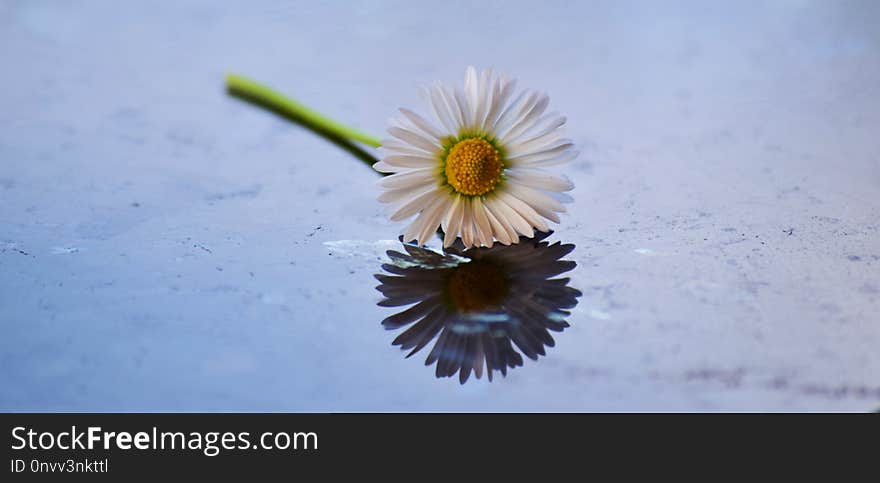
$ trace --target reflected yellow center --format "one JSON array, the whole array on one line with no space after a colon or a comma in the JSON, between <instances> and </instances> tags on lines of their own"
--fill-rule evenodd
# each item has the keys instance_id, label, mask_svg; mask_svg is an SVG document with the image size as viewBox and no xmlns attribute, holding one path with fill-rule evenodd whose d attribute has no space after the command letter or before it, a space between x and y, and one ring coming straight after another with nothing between
<instances>
[{"instance_id":1,"label":"reflected yellow center","mask_svg":"<svg viewBox=\"0 0 880 483\"><path fill-rule=\"evenodd\" d=\"M456 268L450 276L447 282L447 295L454 308L464 312L479 311L499 306L507 294L508 284L506 277L499 267L493 264L482 261L472 261Z\"/></svg>"},{"instance_id":2,"label":"reflected yellow center","mask_svg":"<svg viewBox=\"0 0 880 483\"><path fill-rule=\"evenodd\" d=\"M446 158L445 173L448 182L457 192L467 195L478 196L492 191L501 179L503 164L499 152L491 143L481 138L472 138L459 141L450 150Z\"/></svg>"}]
</instances>

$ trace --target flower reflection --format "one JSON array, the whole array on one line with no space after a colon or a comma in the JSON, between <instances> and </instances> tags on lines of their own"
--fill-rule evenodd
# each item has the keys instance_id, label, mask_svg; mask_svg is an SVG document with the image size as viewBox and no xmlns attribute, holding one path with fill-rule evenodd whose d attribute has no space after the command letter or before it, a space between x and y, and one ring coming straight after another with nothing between
<instances>
[{"instance_id":1,"label":"flower reflection","mask_svg":"<svg viewBox=\"0 0 880 483\"><path fill-rule=\"evenodd\" d=\"M425 362L427 366L436 362L436 377L451 377L458 373L461 384L467 381L472 371L480 379L484 370L491 382L494 370L506 375L507 369L523 365L521 353L534 360L555 344L549 331L560 332L570 325L564 319L571 314L568 310L576 306L581 292L568 286L569 278L551 278L574 269L576 262L559 260L576 248L573 244L549 243L543 240L553 232L535 234L534 238L521 237L518 244L465 250L460 240L440 253L403 243L406 253L388 251L391 262L381 266L388 274L374 275L382 283L376 288L386 297L378 305L388 307L413 306L383 320L382 325L390 331L410 326L393 341L412 356L437 338Z\"/></svg>"}]
</instances>

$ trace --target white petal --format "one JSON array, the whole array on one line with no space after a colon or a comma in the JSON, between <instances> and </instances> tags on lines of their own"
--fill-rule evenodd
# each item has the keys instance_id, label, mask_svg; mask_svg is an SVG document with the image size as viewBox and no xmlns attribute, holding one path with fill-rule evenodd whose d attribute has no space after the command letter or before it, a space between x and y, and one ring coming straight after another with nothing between
<instances>
[{"instance_id":1,"label":"white petal","mask_svg":"<svg viewBox=\"0 0 880 483\"><path fill-rule=\"evenodd\" d=\"M518 240L516 233L524 235L531 238L534 231L532 225L520 215L512 208L505 203L499 196L486 201L496 215L500 222L510 226L515 231L514 236L511 237L514 243Z\"/></svg>"},{"instance_id":2,"label":"white petal","mask_svg":"<svg viewBox=\"0 0 880 483\"><path fill-rule=\"evenodd\" d=\"M555 176L537 169L516 168L507 169L505 173L508 178L521 184L546 191L563 192L568 191L574 188L573 183L565 178Z\"/></svg>"},{"instance_id":3,"label":"white petal","mask_svg":"<svg viewBox=\"0 0 880 483\"><path fill-rule=\"evenodd\" d=\"M551 113L544 116L535 123L536 130L517 142L524 144L529 143L550 133L555 131L563 126L566 122L566 118L555 113Z\"/></svg>"},{"instance_id":4,"label":"white petal","mask_svg":"<svg viewBox=\"0 0 880 483\"><path fill-rule=\"evenodd\" d=\"M508 131L500 137L502 143L514 140L522 134L533 127L538 118L542 115L549 103L549 97L545 94L540 94L536 99L535 104L531 106L529 110L523 113L514 123Z\"/></svg>"},{"instance_id":5,"label":"white petal","mask_svg":"<svg viewBox=\"0 0 880 483\"><path fill-rule=\"evenodd\" d=\"M430 151L426 151L413 145L394 138L386 138L381 141L382 146L381 147L382 151L388 155L394 154L409 155L426 156L431 157L435 155L437 149L433 149Z\"/></svg>"},{"instance_id":6,"label":"white petal","mask_svg":"<svg viewBox=\"0 0 880 483\"><path fill-rule=\"evenodd\" d=\"M507 153L507 159L517 159L534 154L538 154L550 151L564 145L575 146L571 139L561 138L555 133L551 133L544 137L527 144L522 144L514 143L509 146Z\"/></svg>"},{"instance_id":7,"label":"white petal","mask_svg":"<svg viewBox=\"0 0 880 483\"><path fill-rule=\"evenodd\" d=\"M452 245L458 237L462 225L463 211L464 204L461 195L455 195L455 198L443 222L445 232L443 246L448 247Z\"/></svg>"},{"instance_id":8,"label":"white petal","mask_svg":"<svg viewBox=\"0 0 880 483\"><path fill-rule=\"evenodd\" d=\"M439 161L437 159L426 156L402 155L388 155L383 158L382 162L392 168L428 168L438 165Z\"/></svg>"},{"instance_id":9,"label":"white petal","mask_svg":"<svg viewBox=\"0 0 880 483\"><path fill-rule=\"evenodd\" d=\"M509 182L506 187L509 193L521 200L530 206L540 215L557 223L561 222L556 212L561 213L567 211L561 203L547 195L539 191L513 182Z\"/></svg>"},{"instance_id":10,"label":"white petal","mask_svg":"<svg viewBox=\"0 0 880 483\"><path fill-rule=\"evenodd\" d=\"M448 133L453 134L457 131L457 126L453 119L452 115L445 102L442 89L438 84L428 90L430 102L435 116L445 128Z\"/></svg>"},{"instance_id":11,"label":"white petal","mask_svg":"<svg viewBox=\"0 0 880 483\"><path fill-rule=\"evenodd\" d=\"M440 150L440 144L437 139L425 137L413 131L408 130L401 127L391 127L387 130L391 135L405 142L424 150L428 152L436 152Z\"/></svg>"},{"instance_id":12,"label":"white petal","mask_svg":"<svg viewBox=\"0 0 880 483\"><path fill-rule=\"evenodd\" d=\"M481 228L477 220L476 216L476 212L474 208L474 201L478 198L474 197L467 200L469 201L467 209L470 210L470 218L473 224L473 239L472 241L474 246L482 246L485 235L482 233Z\"/></svg>"},{"instance_id":13,"label":"white petal","mask_svg":"<svg viewBox=\"0 0 880 483\"><path fill-rule=\"evenodd\" d=\"M480 202L490 223L492 228L494 238L503 244L508 245L512 242L511 236L516 240L516 233L508 226L506 226L500 222L490 208L488 202Z\"/></svg>"},{"instance_id":14,"label":"white petal","mask_svg":"<svg viewBox=\"0 0 880 483\"><path fill-rule=\"evenodd\" d=\"M533 159L526 162L516 161L520 164L513 164L511 166L533 168L538 168L552 166L567 163L575 159L579 154L579 152L575 150L569 150L553 157L548 157L541 159Z\"/></svg>"},{"instance_id":15,"label":"white petal","mask_svg":"<svg viewBox=\"0 0 880 483\"><path fill-rule=\"evenodd\" d=\"M569 150L569 151L558 156L554 158L549 158L541 160L535 161L529 163L530 167L532 166L537 167L543 167L564 164L574 160L579 156L580 152L575 150Z\"/></svg>"},{"instance_id":16,"label":"white petal","mask_svg":"<svg viewBox=\"0 0 880 483\"><path fill-rule=\"evenodd\" d=\"M557 143L562 139L558 131L547 133L539 137L530 139L526 141L516 140L518 141L510 142L504 144L508 157L513 157L538 152L547 149Z\"/></svg>"},{"instance_id":17,"label":"white petal","mask_svg":"<svg viewBox=\"0 0 880 483\"><path fill-rule=\"evenodd\" d=\"M498 198L514 210L535 228L541 231L548 231L548 227L542 217L531 207L519 199L503 191L498 193Z\"/></svg>"},{"instance_id":18,"label":"white petal","mask_svg":"<svg viewBox=\"0 0 880 483\"><path fill-rule=\"evenodd\" d=\"M381 173L396 173L399 169L386 163L382 161L374 163L371 167L375 170Z\"/></svg>"},{"instance_id":19,"label":"white petal","mask_svg":"<svg viewBox=\"0 0 880 483\"><path fill-rule=\"evenodd\" d=\"M516 79L509 80L502 74L499 78L496 88L497 88L496 95L493 96L491 107L484 123L485 130L494 133L496 130L499 118L507 108L507 102L514 91L516 86Z\"/></svg>"},{"instance_id":20,"label":"white petal","mask_svg":"<svg viewBox=\"0 0 880 483\"><path fill-rule=\"evenodd\" d=\"M461 89L455 87L454 92L454 98L458 105L462 116L462 126L467 129L471 129L473 127L473 123L472 119L473 117L470 106Z\"/></svg>"},{"instance_id":21,"label":"white petal","mask_svg":"<svg viewBox=\"0 0 880 483\"><path fill-rule=\"evenodd\" d=\"M478 111L479 101L479 83L476 70L473 66L469 66L466 70L464 87L464 92L467 102L467 110L469 118L467 125L468 128L473 128L477 118L476 117Z\"/></svg>"},{"instance_id":22,"label":"white petal","mask_svg":"<svg viewBox=\"0 0 880 483\"><path fill-rule=\"evenodd\" d=\"M470 248L473 244L473 227L472 212L470 209L470 199L463 196L462 224L460 230L461 237L465 248Z\"/></svg>"},{"instance_id":23,"label":"white petal","mask_svg":"<svg viewBox=\"0 0 880 483\"><path fill-rule=\"evenodd\" d=\"M397 203L404 202L420 195L428 191L436 189L436 185L432 184L418 184L407 188L399 189L394 189L385 191L378 197L378 201L384 203Z\"/></svg>"},{"instance_id":24,"label":"white petal","mask_svg":"<svg viewBox=\"0 0 880 483\"><path fill-rule=\"evenodd\" d=\"M477 233L480 239L481 245L489 247L493 246L492 226L486 214L486 211L478 197L474 197L472 200L473 217Z\"/></svg>"},{"instance_id":25,"label":"white petal","mask_svg":"<svg viewBox=\"0 0 880 483\"><path fill-rule=\"evenodd\" d=\"M432 205L437 199L445 195L441 194L439 190L434 189L426 192L412 199L399 208L390 217L391 221L399 221L408 218Z\"/></svg>"},{"instance_id":26,"label":"white petal","mask_svg":"<svg viewBox=\"0 0 880 483\"><path fill-rule=\"evenodd\" d=\"M433 207L423 212L425 219L422 229L418 235L418 243L423 246L437 230L446 211L449 207L449 197L444 195L444 199Z\"/></svg>"},{"instance_id":27,"label":"white petal","mask_svg":"<svg viewBox=\"0 0 880 483\"><path fill-rule=\"evenodd\" d=\"M520 94L514 102L510 104L498 120L495 127L495 131L496 137L502 137L509 129L517 121L534 106L538 99L538 93L530 90L526 90Z\"/></svg>"},{"instance_id":28,"label":"white petal","mask_svg":"<svg viewBox=\"0 0 880 483\"><path fill-rule=\"evenodd\" d=\"M454 124L453 132L456 134L464 125L461 108L454 95L447 87L441 84L438 84L443 101L446 106Z\"/></svg>"},{"instance_id":29,"label":"white petal","mask_svg":"<svg viewBox=\"0 0 880 483\"><path fill-rule=\"evenodd\" d=\"M490 123L494 123L494 118L499 110L498 105L502 92L502 82L503 74L495 78L491 78L487 88L486 111L480 126L480 129L484 132L490 132Z\"/></svg>"},{"instance_id":30,"label":"white petal","mask_svg":"<svg viewBox=\"0 0 880 483\"><path fill-rule=\"evenodd\" d=\"M411 110L400 107L399 111L418 128L427 134L438 140L443 139L446 135L442 132L430 122Z\"/></svg>"},{"instance_id":31,"label":"white petal","mask_svg":"<svg viewBox=\"0 0 880 483\"><path fill-rule=\"evenodd\" d=\"M420 245L428 238L419 236L426 231L430 234L431 230L430 225L437 211L443 207L449 200L448 196L444 194L435 198L417 217L407 228L404 233L404 242L417 240ZM439 225L439 219L434 227L434 231Z\"/></svg>"},{"instance_id":32,"label":"white petal","mask_svg":"<svg viewBox=\"0 0 880 483\"><path fill-rule=\"evenodd\" d=\"M477 97L477 105L475 113L475 121L474 119L475 128L481 131L484 129L484 123L487 112L488 112L492 86L491 80L492 78L492 69L486 69L481 73Z\"/></svg>"},{"instance_id":33,"label":"white petal","mask_svg":"<svg viewBox=\"0 0 880 483\"><path fill-rule=\"evenodd\" d=\"M524 151L522 154L508 155L507 159L518 159L535 154L548 153L557 154L575 145L570 139L564 138L558 138L535 150ZM517 147L522 150L522 146L517 144Z\"/></svg>"},{"instance_id":34,"label":"white petal","mask_svg":"<svg viewBox=\"0 0 880 483\"><path fill-rule=\"evenodd\" d=\"M388 189L402 189L421 184L433 184L437 182L435 170L432 168L409 170L388 176L378 181L379 185Z\"/></svg>"},{"instance_id":35,"label":"white petal","mask_svg":"<svg viewBox=\"0 0 880 483\"><path fill-rule=\"evenodd\" d=\"M560 144L556 144L551 148L543 150L539 152L525 155L513 156L507 159L509 165L513 167L532 164L544 164L545 161L552 161L558 158L566 158L565 161L573 159L575 157L567 157L574 153L578 153L572 149L573 147L572 142L563 142Z\"/></svg>"}]
</instances>

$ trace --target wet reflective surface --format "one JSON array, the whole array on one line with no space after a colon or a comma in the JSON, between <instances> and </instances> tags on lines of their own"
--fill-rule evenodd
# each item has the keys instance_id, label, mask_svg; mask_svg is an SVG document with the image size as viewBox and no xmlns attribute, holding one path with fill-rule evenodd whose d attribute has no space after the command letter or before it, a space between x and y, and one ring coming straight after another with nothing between
<instances>
[{"instance_id":1,"label":"wet reflective surface","mask_svg":"<svg viewBox=\"0 0 880 483\"><path fill-rule=\"evenodd\" d=\"M505 2L501 3L321 2L187 0L174 2L0 1L0 319L0 409L61 410L477 410L872 410L880 406L880 163L880 2L790 0L771 2ZM550 95L550 108L568 116L566 132L583 154L565 171L577 187L549 243L575 244L568 286L581 291L563 332L548 331L556 343L534 362L512 341L524 364L489 382L484 359L483 378L434 377L439 361L425 368L437 337L409 359L392 342L415 324L388 331L379 322L408 307L382 307L375 277L391 251L405 252L396 238L403 225L390 222L378 201L377 175L349 151L224 92L224 73L236 70L368 132L381 133L398 107L422 109L417 87L438 79L459 83L468 64L499 69ZM458 302L471 308L501 296L491 291L475 299L459 294ZM462 357L443 365L442 374L451 374Z\"/></svg>"},{"instance_id":2,"label":"wet reflective surface","mask_svg":"<svg viewBox=\"0 0 880 483\"><path fill-rule=\"evenodd\" d=\"M561 332L570 325L566 321L582 292L568 286L569 279L555 277L574 268L577 263L559 259L574 250L574 245L557 243L551 245L543 240L551 233L538 233L533 238L521 237L518 244L465 250L460 239L441 254L412 244L403 244L404 253L388 250L390 261L381 267L390 274L375 275L381 283L377 288L385 297L378 305L387 307L412 306L383 320L381 325L390 330L408 328L391 343L409 351L408 358L433 342L433 346L425 361L426 366L436 363L436 377L458 376L463 385L473 372L477 378L482 377L484 362L487 376L491 382L495 370L506 376L508 369L524 365L521 353L534 360L546 354L545 349L556 345L550 332Z\"/></svg>"}]
</instances>

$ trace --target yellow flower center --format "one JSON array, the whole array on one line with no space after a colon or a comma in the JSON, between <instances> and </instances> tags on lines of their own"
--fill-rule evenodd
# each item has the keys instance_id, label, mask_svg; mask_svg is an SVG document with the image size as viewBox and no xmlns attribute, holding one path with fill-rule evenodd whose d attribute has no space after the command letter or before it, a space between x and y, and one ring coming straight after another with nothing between
<instances>
[{"instance_id":1,"label":"yellow flower center","mask_svg":"<svg viewBox=\"0 0 880 483\"><path fill-rule=\"evenodd\" d=\"M466 195L477 196L482 195L493 190L501 179L503 164L498 150L486 140L481 138L468 138L460 141L453 146L447 155L445 167L445 173L448 183L458 192Z\"/></svg>"},{"instance_id":2,"label":"yellow flower center","mask_svg":"<svg viewBox=\"0 0 880 483\"><path fill-rule=\"evenodd\" d=\"M472 261L459 266L452 272L447 281L446 293L453 307L463 312L479 311L499 306L507 294L508 284L506 277L499 267L493 264L482 261Z\"/></svg>"}]
</instances>

